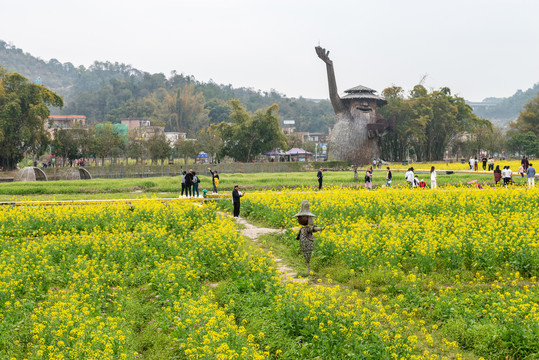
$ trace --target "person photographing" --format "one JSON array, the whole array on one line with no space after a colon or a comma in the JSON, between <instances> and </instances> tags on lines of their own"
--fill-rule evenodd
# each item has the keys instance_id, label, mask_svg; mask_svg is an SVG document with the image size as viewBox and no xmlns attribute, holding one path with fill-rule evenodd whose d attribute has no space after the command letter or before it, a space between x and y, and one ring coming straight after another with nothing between
<instances>
[{"instance_id":1,"label":"person photographing","mask_svg":"<svg viewBox=\"0 0 539 360\"><path fill-rule=\"evenodd\" d=\"M244 193L240 192L239 189L239 185L235 184L232 192L233 208L233 217L237 218L238 216L239 218L240 210L240 198L244 196Z\"/></svg>"}]
</instances>

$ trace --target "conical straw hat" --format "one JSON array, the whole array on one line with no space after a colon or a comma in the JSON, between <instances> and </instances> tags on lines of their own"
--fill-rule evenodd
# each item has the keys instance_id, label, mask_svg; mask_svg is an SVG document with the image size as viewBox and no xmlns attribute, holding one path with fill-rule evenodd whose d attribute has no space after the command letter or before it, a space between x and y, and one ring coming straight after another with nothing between
<instances>
[{"instance_id":1,"label":"conical straw hat","mask_svg":"<svg viewBox=\"0 0 539 360\"><path fill-rule=\"evenodd\" d=\"M300 211L293 217L305 216L316 217L316 215L312 214L310 211L310 206L308 200L303 200L301 204L301 206Z\"/></svg>"}]
</instances>

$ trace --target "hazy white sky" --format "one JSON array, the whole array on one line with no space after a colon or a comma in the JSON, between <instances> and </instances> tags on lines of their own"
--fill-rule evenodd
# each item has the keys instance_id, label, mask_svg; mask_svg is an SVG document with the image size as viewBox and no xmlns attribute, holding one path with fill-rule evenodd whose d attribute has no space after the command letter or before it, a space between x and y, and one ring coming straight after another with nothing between
<instances>
[{"instance_id":1,"label":"hazy white sky","mask_svg":"<svg viewBox=\"0 0 539 360\"><path fill-rule=\"evenodd\" d=\"M164 0L142 1L99 0L89 1L59 0L0 0L0 38L37 57L88 66L95 60L127 63L145 72L161 72L168 76L172 70L194 76L200 81L213 80L217 83L268 91L274 89L290 97L328 98L327 80L324 63L316 56L314 48L318 43L330 51L335 68L339 92L358 85L368 86L380 92L388 86L397 85L409 90L426 74L425 85L430 88L450 87L453 92L471 101L479 101L488 96L503 97L510 96L518 89L527 89L539 81L539 0L368 0L270 0Z\"/></svg>"}]
</instances>

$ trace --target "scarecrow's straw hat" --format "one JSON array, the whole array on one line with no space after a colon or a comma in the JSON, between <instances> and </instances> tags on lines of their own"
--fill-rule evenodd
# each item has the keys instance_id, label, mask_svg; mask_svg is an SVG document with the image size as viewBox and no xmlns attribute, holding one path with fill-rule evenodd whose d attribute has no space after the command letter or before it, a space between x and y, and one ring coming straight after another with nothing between
<instances>
[{"instance_id":1,"label":"scarecrow's straw hat","mask_svg":"<svg viewBox=\"0 0 539 360\"><path fill-rule=\"evenodd\" d=\"M295 213L294 217L305 216L316 217L316 215L312 214L310 211L310 206L308 200L303 200L301 204L301 206L300 210L296 215Z\"/></svg>"}]
</instances>

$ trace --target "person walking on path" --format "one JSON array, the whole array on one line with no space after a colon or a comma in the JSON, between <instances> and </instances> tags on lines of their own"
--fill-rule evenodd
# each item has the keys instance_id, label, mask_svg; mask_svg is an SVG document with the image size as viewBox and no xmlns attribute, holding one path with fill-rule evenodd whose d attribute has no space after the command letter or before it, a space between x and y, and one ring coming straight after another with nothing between
<instances>
[{"instance_id":1,"label":"person walking on path","mask_svg":"<svg viewBox=\"0 0 539 360\"><path fill-rule=\"evenodd\" d=\"M482 159L482 165L483 171L486 171L487 167L487 159L485 155Z\"/></svg>"},{"instance_id":2,"label":"person walking on path","mask_svg":"<svg viewBox=\"0 0 539 360\"><path fill-rule=\"evenodd\" d=\"M187 172L185 176L185 181L186 195L189 199L192 195L192 190L193 180L192 182L193 176L193 170L191 169Z\"/></svg>"},{"instance_id":3,"label":"person walking on path","mask_svg":"<svg viewBox=\"0 0 539 360\"><path fill-rule=\"evenodd\" d=\"M387 166L386 181L386 185L387 187L391 187L392 179L392 173L389 166L388 168Z\"/></svg>"},{"instance_id":4,"label":"person walking on path","mask_svg":"<svg viewBox=\"0 0 539 360\"><path fill-rule=\"evenodd\" d=\"M372 171L372 166L366 170L365 181L365 186L367 189L371 189L372 187L372 179L373 173L372 175L373 169Z\"/></svg>"},{"instance_id":5,"label":"person walking on path","mask_svg":"<svg viewBox=\"0 0 539 360\"><path fill-rule=\"evenodd\" d=\"M314 250L314 241L315 239L313 235L314 232L322 231L325 228L318 227L314 225L313 217L317 217L310 212L308 200L302 200L300 211L293 217L297 217L299 224L304 226L299 230L296 238L299 242L300 248L303 253L307 266L307 272L310 273L310 262L313 250Z\"/></svg>"},{"instance_id":6,"label":"person walking on path","mask_svg":"<svg viewBox=\"0 0 539 360\"><path fill-rule=\"evenodd\" d=\"M194 170L192 173L193 176L192 180L193 184L193 188L192 193L193 197L195 197L195 192L197 198L200 197L199 191L198 189L200 181L200 180L196 174L196 173Z\"/></svg>"},{"instance_id":7,"label":"person walking on path","mask_svg":"<svg viewBox=\"0 0 539 360\"><path fill-rule=\"evenodd\" d=\"M322 188L323 176L323 169L321 166L317 174L317 177L319 185L319 190L323 189Z\"/></svg>"},{"instance_id":8,"label":"person walking on path","mask_svg":"<svg viewBox=\"0 0 539 360\"><path fill-rule=\"evenodd\" d=\"M474 171L478 171L478 161L477 156L474 160Z\"/></svg>"},{"instance_id":9,"label":"person walking on path","mask_svg":"<svg viewBox=\"0 0 539 360\"><path fill-rule=\"evenodd\" d=\"M474 168L474 163L475 161L473 157L474 156L470 157L469 162L470 170L473 170Z\"/></svg>"},{"instance_id":10,"label":"person walking on path","mask_svg":"<svg viewBox=\"0 0 539 360\"><path fill-rule=\"evenodd\" d=\"M235 184L232 192L233 208L233 217L237 218L238 216L239 218L240 210L240 198L244 196L244 194L243 193L239 191L239 185Z\"/></svg>"},{"instance_id":11,"label":"person walking on path","mask_svg":"<svg viewBox=\"0 0 539 360\"><path fill-rule=\"evenodd\" d=\"M185 181L185 179L186 171L183 171L181 175L181 193L180 197L184 197L184 192L186 192Z\"/></svg>"},{"instance_id":12,"label":"person walking on path","mask_svg":"<svg viewBox=\"0 0 539 360\"><path fill-rule=\"evenodd\" d=\"M437 175L434 166L431 166L430 174L431 182L431 189L433 189L437 188Z\"/></svg>"},{"instance_id":13,"label":"person walking on path","mask_svg":"<svg viewBox=\"0 0 539 360\"><path fill-rule=\"evenodd\" d=\"M526 171L528 182L528 188L531 189L535 187L535 176L536 172L534 168L532 163L529 163L528 169Z\"/></svg>"},{"instance_id":14,"label":"person walking on path","mask_svg":"<svg viewBox=\"0 0 539 360\"><path fill-rule=\"evenodd\" d=\"M208 170L212 176L213 194L217 194L218 192L217 187L219 184L219 177L218 172L217 170L213 171L209 168L208 169Z\"/></svg>"}]
</instances>

